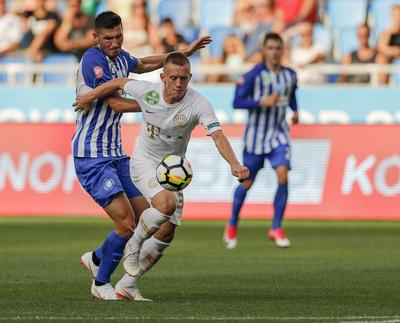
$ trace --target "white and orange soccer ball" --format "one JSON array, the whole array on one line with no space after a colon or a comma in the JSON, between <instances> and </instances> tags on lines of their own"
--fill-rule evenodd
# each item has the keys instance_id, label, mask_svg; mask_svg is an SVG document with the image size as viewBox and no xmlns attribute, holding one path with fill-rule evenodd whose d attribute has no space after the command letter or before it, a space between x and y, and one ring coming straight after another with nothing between
<instances>
[{"instance_id":1,"label":"white and orange soccer ball","mask_svg":"<svg viewBox=\"0 0 400 323\"><path fill-rule=\"evenodd\" d=\"M157 167L156 172L156 176L158 181L162 187L168 190L173 191L178 191L182 190L188 186L192 180L193 174L192 168L189 162L184 158L180 156L176 155L167 155L160 163Z\"/></svg>"}]
</instances>

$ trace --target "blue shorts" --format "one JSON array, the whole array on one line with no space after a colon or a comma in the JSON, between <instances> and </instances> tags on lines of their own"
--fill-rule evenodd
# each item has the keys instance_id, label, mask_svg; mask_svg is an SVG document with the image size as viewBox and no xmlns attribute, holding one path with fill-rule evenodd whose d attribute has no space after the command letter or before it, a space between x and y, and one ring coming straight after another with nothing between
<instances>
[{"instance_id":1,"label":"blue shorts","mask_svg":"<svg viewBox=\"0 0 400 323\"><path fill-rule=\"evenodd\" d=\"M130 177L129 161L129 157L118 157L96 158L74 157L75 172L81 185L85 190L100 206L104 207L110 204L115 194L123 191L130 198L142 195L138 189L134 185Z\"/></svg>"},{"instance_id":2,"label":"blue shorts","mask_svg":"<svg viewBox=\"0 0 400 323\"><path fill-rule=\"evenodd\" d=\"M264 163L265 159L268 159L273 169L279 166L286 166L289 170L291 169L290 160L290 146L286 145L281 145L271 151L270 153L258 155L246 152L245 150L243 153L243 165L249 168L250 172L250 179L254 180L258 172L264 167Z\"/></svg>"}]
</instances>

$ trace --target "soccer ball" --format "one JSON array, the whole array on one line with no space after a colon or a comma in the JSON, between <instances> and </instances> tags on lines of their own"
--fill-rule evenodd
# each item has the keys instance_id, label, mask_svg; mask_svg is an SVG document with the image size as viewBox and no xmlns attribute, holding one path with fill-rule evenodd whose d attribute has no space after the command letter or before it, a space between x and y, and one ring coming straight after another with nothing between
<instances>
[{"instance_id":1,"label":"soccer ball","mask_svg":"<svg viewBox=\"0 0 400 323\"><path fill-rule=\"evenodd\" d=\"M192 179L193 174L191 166L189 162L184 158L180 156L176 155L167 155L160 163L157 167L156 172L156 176L158 181L162 187L168 190L173 191L178 191L182 190L187 187L190 183Z\"/></svg>"}]
</instances>

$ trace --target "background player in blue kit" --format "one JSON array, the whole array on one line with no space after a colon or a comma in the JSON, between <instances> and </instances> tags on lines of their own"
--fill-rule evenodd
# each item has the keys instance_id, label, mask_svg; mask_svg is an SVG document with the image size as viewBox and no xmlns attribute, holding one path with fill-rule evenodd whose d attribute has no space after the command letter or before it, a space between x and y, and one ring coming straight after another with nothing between
<instances>
[{"instance_id":1,"label":"background player in blue kit","mask_svg":"<svg viewBox=\"0 0 400 323\"><path fill-rule=\"evenodd\" d=\"M105 211L113 221L114 228L100 247L93 252L86 252L81 258L81 263L89 269L94 279L91 289L92 296L101 299L116 300L117 296L114 289L110 283L110 278L122 257L126 243L132 235L135 227L135 216L139 217L148 204L141 194L132 183L129 173L129 158L122 149L120 120L122 116L121 111L140 111L136 101L121 97L118 92L108 97L94 101L90 109L77 112L76 130L72 140L72 145L76 174L82 186ZM152 71L161 67L166 55L156 55L139 59L133 57L121 48L123 41L123 32L121 18L113 12L107 11L96 16L94 38L98 45L87 50L83 56L78 70L77 91L78 95L86 92L112 79L128 76L130 72L141 73ZM197 50L204 47L212 40L206 36L195 41L183 51L186 55L190 55ZM137 299L143 298L138 290L130 298Z\"/></svg>"},{"instance_id":2,"label":"background player in blue kit","mask_svg":"<svg viewBox=\"0 0 400 323\"><path fill-rule=\"evenodd\" d=\"M274 200L274 213L272 227L267 234L268 238L274 241L278 247L287 247L291 244L282 228L282 222L288 198L288 172L290 168L290 139L289 128L285 118L288 105L293 111L292 123L297 124L299 119L297 110L296 91L297 86L296 73L291 69L281 65L284 48L283 39L277 33L267 33L264 39L262 49L264 61L245 74L237 85L233 104L235 109L246 109L250 112L243 139L243 165L249 168L251 176L237 187L234 194L231 217L225 229L224 240L226 247L230 249L236 247L239 214L247 193L253 184L259 170L263 168L267 158L277 175L278 185Z\"/></svg>"}]
</instances>

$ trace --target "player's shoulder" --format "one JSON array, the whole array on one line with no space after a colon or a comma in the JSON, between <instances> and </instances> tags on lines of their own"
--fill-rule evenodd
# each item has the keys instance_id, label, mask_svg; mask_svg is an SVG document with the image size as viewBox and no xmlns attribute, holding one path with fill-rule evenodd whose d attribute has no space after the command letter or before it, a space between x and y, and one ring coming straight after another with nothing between
<instances>
[{"instance_id":1,"label":"player's shoulder","mask_svg":"<svg viewBox=\"0 0 400 323\"><path fill-rule=\"evenodd\" d=\"M192 106L201 107L199 106L205 107L207 106L212 107L212 106L209 100L197 90L191 87L188 87L186 97L190 104Z\"/></svg>"},{"instance_id":2,"label":"player's shoulder","mask_svg":"<svg viewBox=\"0 0 400 323\"><path fill-rule=\"evenodd\" d=\"M99 48L95 46L90 48L83 54L82 58L82 62L95 62L106 61L106 56L104 52Z\"/></svg>"},{"instance_id":3,"label":"player's shoulder","mask_svg":"<svg viewBox=\"0 0 400 323\"><path fill-rule=\"evenodd\" d=\"M123 49L121 49L119 55L119 56L123 58L136 59L137 61L137 58L136 58L130 54L130 53Z\"/></svg>"},{"instance_id":4,"label":"player's shoulder","mask_svg":"<svg viewBox=\"0 0 400 323\"><path fill-rule=\"evenodd\" d=\"M265 66L265 64L261 63L254 65L250 70L243 75L244 78L247 79L252 79L259 75L262 71L266 69Z\"/></svg>"},{"instance_id":5,"label":"player's shoulder","mask_svg":"<svg viewBox=\"0 0 400 323\"><path fill-rule=\"evenodd\" d=\"M160 92L160 85L156 83L151 82L144 80L142 80L130 79L128 83L125 85L125 89L129 91L130 90L133 92L137 93L138 90L141 94L140 96L154 95L151 93L156 91L157 95L161 95L157 92Z\"/></svg>"},{"instance_id":6,"label":"player's shoulder","mask_svg":"<svg viewBox=\"0 0 400 323\"><path fill-rule=\"evenodd\" d=\"M289 72L292 76L296 77L297 74L295 70L292 68L288 66L282 65L281 67L283 71L285 71Z\"/></svg>"}]
</instances>

